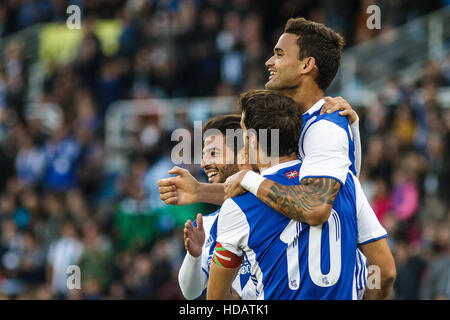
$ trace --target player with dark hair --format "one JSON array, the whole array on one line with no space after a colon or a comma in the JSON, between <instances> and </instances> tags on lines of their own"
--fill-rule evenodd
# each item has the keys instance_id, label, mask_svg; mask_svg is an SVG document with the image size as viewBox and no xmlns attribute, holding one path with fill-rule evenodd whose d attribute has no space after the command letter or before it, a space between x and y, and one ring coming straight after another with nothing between
<instances>
[{"instance_id":1,"label":"player with dark hair","mask_svg":"<svg viewBox=\"0 0 450 320\"><path fill-rule=\"evenodd\" d=\"M213 251L216 245L218 214L219 210L206 216L198 214L195 222L187 221L184 230L184 241L187 252L178 276L180 287L185 299L194 299L198 297L205 291L208 280L211 261L213 257ZM203 127L203 138L204 144L201 165L208 177L209 183L223 183L227 178L241 169L247 167L238 157L243 148L243 144L227 138L227 132L242 132L240 124L241 116L232 114L211 118ZM245 258L243 264L239 263L241 272L234 280L232 288L228 292L227 297L231 299L256 299L253 281L249 281L250 277L250 265ZM179 175L173 179L181 179L185 181L197 181L186 169L175 167L170 173Z\"/></svg>"}]
</instances>

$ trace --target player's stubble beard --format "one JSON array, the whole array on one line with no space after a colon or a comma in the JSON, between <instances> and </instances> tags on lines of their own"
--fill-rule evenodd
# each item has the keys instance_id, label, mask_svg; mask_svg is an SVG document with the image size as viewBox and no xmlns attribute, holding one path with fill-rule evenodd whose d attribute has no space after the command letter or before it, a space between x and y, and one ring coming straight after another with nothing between
<instances>
[{"instance_id":1,"label":"player's stubble beard","mask_svg":"<svg viewBox=\"0 0 450 320\"><path fill-rule=\"evenodd\" d=\"M220 179L221 177L221 183L224 183L225 181L226 180L234 174L239 172L239 168L237 164L228 164L219 169Z\"/></svg>"},{"instance_id":2,"label":"player's stubble beard","mask_svg":"<svg viewBox=\"0 0 450 320\"><path fill-rule=\"evenodd\" d=\"M228 177L229 177L238 172L239 172L239 169L237 164L228 164L220 167L216 167L216 169L218 172L219 177L219 181L216 182L218 183L224 183Z\"/></svg>"}]
</instances>

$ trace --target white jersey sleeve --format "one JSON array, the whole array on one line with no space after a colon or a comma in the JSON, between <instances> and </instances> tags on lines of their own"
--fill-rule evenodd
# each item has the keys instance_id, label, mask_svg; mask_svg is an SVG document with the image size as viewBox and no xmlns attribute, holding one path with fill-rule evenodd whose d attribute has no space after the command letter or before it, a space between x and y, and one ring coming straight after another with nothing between
<instances>
[{"instance_id":1,"label":"white jersey sleeve","mask_svg":"<svg viewBox=\"0 0 450 320\"><path fill-rule=\"evenodd\" d=\"M178 279L181 290L184 297L189 300L195 299L200 296L207 285L208 275L204 270L209 270L208 265L208 259L209 253L204 243L202 250L202 254L196 258L192 256L187 251L182 265L179 270ZM217 216L203 216L203 226L205 233L205 239L208 239L211 228Z\"/></svg>"},{"instance_id":2,"label":"white jersey sleeve","mask_svg":"<svg viewBox=\"0 0 450 320\"><path fill-rule=\"evenodd\" d=\"M178 279L181 290L183 295L187 300L191 300L199 297L206 286L208 278L202 270L202 257L200 256L196 258L192 256L187 252L183 262L183 263L179 270Z\"/></svg>"},{"instance_id":3,"label":"white jersey sleeve","mask_svg":"<svg viewBox=\"0 0 450 320\"><path fill-rule=\"evenodd\" d=\"M366 244L367 243L386 237L387 233L377 218L375 213L371 207L363 191L359 181L357 178L354 178L356 193L357 218L358 232L358 245Z\"/></svg>"},{"instance_id":4,"label":"white jersey sleeve","mask_svg":"<svg viewBox=\"0 0 450 320\"><path fill-rule=\"evenodd\" d=\"M227 199L223 204L220 210L217 228L217 242L220 242L223 247L229 251L239 256L244 255L243 249L248 242L249 226L245 215L237 204L231 199Z\"/></svg>"},{"instance_id":5,"label":"white jersey sleeve","mask_svg":"<svg viewBox=\"0 0 450 320\"><path fill-rule=\"evenodd\" d=\"M355 154L355 169L357 177L359 177L360 173L362 158L362 153L360 136L359 127L359 119L357 116L357 119L350 125L351 133L353 137Z\"/></svg>"},{"instance_id":6,"label":"white jersey sleeve","mask_svg":"<svg viewBox=\"0 0 450 320\"><path fill-rule=\"evenodd\" d=\"M349 150L348 139L347 134L344 129L329 121L325 120L321 120L312 124L306 133L303 140L303 148L305 156L300 171L300 181L308 177L328 177L336 179L344 186L349 166L351 165L348 154Z\"/></svg>"}]
</instances>

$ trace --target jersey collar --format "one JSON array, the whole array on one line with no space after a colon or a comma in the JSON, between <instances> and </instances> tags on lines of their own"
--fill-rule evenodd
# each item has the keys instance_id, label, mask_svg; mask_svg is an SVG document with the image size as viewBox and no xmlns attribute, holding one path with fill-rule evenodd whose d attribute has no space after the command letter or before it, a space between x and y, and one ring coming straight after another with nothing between
<instances>
[{"instance_id":1,"label":"jersey collar","mask_svg":"<svg viewBox=\"0 0 450 320\"><path fill-rule=\"evenodd\" d=\"M273 174L282 169L293 166L300 163L300 160L291 160L291 161L280 163L263 170L260 174L262 176L269 175Z\"/></svg>"},{"instance_id":2,"label":"jersey collar","mask_svg":"<svg viewBox=\"0 0 450 320\"><path fill-rule=\"evenodd\" d=\"M317 111L322 107L325 102L325 100L323 99L321 99L317 102L304 113L303 115L310 115Z\"/></svg>"}]
</instances>

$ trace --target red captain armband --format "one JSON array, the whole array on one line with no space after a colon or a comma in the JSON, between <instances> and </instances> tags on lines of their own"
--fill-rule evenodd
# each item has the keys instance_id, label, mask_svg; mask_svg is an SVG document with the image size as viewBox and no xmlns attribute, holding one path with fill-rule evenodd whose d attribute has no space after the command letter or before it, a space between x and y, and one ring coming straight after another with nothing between
<instances>
[{"instance_id":1,"label":"red captain armband","mask_svg":"<svg viewBox=\"0 0 450 320\"><path fill-rule=\"evenodd\" d=\"M231 252L226 249L218 242L217 242L212 259L214 263L222 267L227 268L236 268L240 266L242 261L242 256L239 256Z\"/></svg>"}]
</instances>

